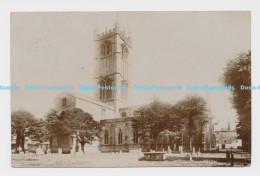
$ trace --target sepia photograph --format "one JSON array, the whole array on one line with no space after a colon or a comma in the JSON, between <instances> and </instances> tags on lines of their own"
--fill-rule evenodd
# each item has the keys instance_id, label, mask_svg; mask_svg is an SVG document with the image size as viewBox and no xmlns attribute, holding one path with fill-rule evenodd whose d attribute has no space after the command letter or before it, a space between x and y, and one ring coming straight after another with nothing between
<instances>
[{"instance_id":1,"label":"sepia photograph","mask_svg":"<svg viewBox=\"0 0 260 176\"><path fill-rule=\"evenodd\" d=\"M1 85L0 90L10 90L11 98L11 143L10 150L12 168L67 167L101 168L114 167L119 168L124 167L251 167L251 91L257 91L260 86L251 84L251 11L107 11L49 12L10 12L10 85Z\"/></svg>"}]
</instances>

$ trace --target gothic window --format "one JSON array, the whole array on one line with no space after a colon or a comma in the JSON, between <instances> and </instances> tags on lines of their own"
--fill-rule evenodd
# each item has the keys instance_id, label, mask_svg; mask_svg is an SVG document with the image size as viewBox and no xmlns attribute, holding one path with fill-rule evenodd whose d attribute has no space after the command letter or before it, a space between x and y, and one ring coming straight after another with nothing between
<instances>
[{"instance_id":1,"label":"gothic window","mask_svg":"<svg viewBox=\"0 0 260 176\"><path fill-rule=\"evenodd\" d=\"M100 49L101 48L100 54L102 55L100 56L104 56L105 54L106 45L103 43L102 42Z\"/></svg>"},{"instance_id":2,"label":"gothic window","mask_svg":"<svg viewBox=\"0 0 260 176\"><path fill-rule=\"evenodd\" d=\"M104 136L104 140L105 144L108 144L108 133L107 129Z\"/></svg>"},{"instance_id":3,"label":"gothic window","mask_svg":"<svg viewBox=\"0 0 260 176\"><path fill-rule=\"evenodd\" d=\"M107 53L105 54L109 55L112 54L112 46L111 42L107 42L107 46L106 44L107 48L106 51Z\"/></svg>"},{"instance_id":4,"label":"gothic window","mask_svg":"<svg viewBox=\"0 0 260 176\"><path fill-rule=\"evenodd\" d=\"M118 135L118 144L122 144L122 130L120 128Z\"/></svg>"},{"instance_id":5,"label":"gothic window","mask_svg":"<svg viewBox=\"0 0 260 176\"><path fill-rule=\"evenodd\" d=\"M108 79L105 79L101 81L100 86L101 86L100 91L100 100L105 101L110 100L112 97L112 91L113 90L109 89L109 85L111 87L112 85L112 81ZM107 87L108 89L105 88Z\"/></svg>"},{"instance_id":6,"label":"gothic window","mask_svg":"<svg viewBox=\"0 0 260 176\"><path fill-rule=\"evenodd\" d=\"M122 117L126 117L126 112L122 112Z\"/></svg>"},{"instance_id":7,"label":"gothic window","mask_svg":"<svg viewBox=\"0 0 260 176\"><path fill-rule=\"evenodd\" d=\"M64 98L62 100L62 105L63 107L67 107L67 100L68 99Z\"/></svg>"},{"instance_id":8,"label":"gothic window","mask_svg":"<svg viewBox=\"0 0 260 176\"><path fill-rule=\"evenodd\" d=\"M122 58L127 59L128 51L127 47L124 45L122 47Z\"/></svg>"},{"instance_id":9,"label":"gothic window","mask_svg":"<svg viewBox=\"0 0 260 176\"><path fill-rule=\"evenodd\" d=\"M102 57L107 55L111 55L112 53L112 43L110 41L107 41L103 42L100 46L100 53Z\"/></svg>"},{"instance_id":10,"label":"gothic window","mask_svg":"<svg viewBox=\"0 0 260 176\"><path fill-rule=\"evenodd\" d=\"M134 140L133 140L136 145L138 142L138 132L135 131L133 135L134 136Z\"/></svg>"}]
</instances>

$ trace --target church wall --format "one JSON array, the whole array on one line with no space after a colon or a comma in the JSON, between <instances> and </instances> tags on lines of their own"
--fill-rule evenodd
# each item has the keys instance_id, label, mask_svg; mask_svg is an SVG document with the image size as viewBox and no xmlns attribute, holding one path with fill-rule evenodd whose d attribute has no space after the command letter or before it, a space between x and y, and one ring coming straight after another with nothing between
<instances>
[{"instance_id":1,"label":"church wall","mask_svg":"<svg viewBox=\"0 0 260 176\"><path fill-rule=\"evenodd\" d=\"M106 108L105 106L103 107L99 105L94 104L80 99L77 99L76 102L76 107L81 109L86 112L87 112L93 116L94 120L98 121L106 119L110 119L114 118L114 109L111 108L113 107Z\"/></svg>"},{"instance_id":2,"label":"church wall","mask_svg":"<svg viewBox=\"0 0 260 176\"><path fill-rule=\"evenodd\" d=\"M120 118L116 119L105 120L102 122L105 122L105 126L101 134L102 140L101 138L99 149L102 152L119 152L120 150L123 152L130 152L134 150L138 150L142 148L142 146L138 143L134 143L133 139L134 139L132 126L132 122L133 118ZM107 130L108 136L108 141L106 145L105 141L105 134ZM119 141L119 134L121 130L122 136L122 142Z\"/></svg>"},{"instance_id":3,"label":"church wall","mask_svg":"<svg viewBox=\"0 0 260 176\"><path fill-rule=\"evenodd\" d=\"M64 110L67 109L75 108L76 106L76 98L65 92L62 93L58 96L55 98L54 103L54 109L58 111ZM65 99L65 103L64 101Z\"/></svg>"}]
</instances>

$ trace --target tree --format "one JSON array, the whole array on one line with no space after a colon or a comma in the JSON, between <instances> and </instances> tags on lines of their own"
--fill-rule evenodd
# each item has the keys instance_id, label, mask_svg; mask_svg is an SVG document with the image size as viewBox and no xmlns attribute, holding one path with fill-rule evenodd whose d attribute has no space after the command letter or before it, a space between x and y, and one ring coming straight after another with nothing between
<instances>
[{"instance_id":1,"label":"tree","mask_svg":"<svg viewBox=\"0 0 260 176\"><path fill-rule=\"evenodd\" d=\"M25 111L16 111L11 113L11 130L12 134L16 134L16 144L15 148L17 152L17 150L20 145L22 149L24 152L24 148L25 136L30 136L33 132L32 128L31 128L33 123L34 124L36 120L33 115L29 112Z\"/></svg>"},{"instance_id":2,"label":"tree","mask_svg":"<svg viewBox=\"0 0 260 176\"><path fill-rule=\"evenodd\" d=\"M31 132L31 136L30 134L31 139L36 140L42 143L43 142L48 141L50 137L50 134L48 129L47 128L47 121L45 119L41 118L42 119L38 119L32 122L30 127L29 128Z\"/></svg>"},{"instance_id":3,"label":"tree","mask_svg":"<svg viewBox=\"0 0 260 176\"><path fill-rule=\"evenodd\" d=\"M172 105L165 103L156 100L149 104L141 107L136 111L138 115L138 118L134 119L133 122L132 126L135 132L137 132L139 137L143 143L147 143L148 140L151 140L152 147L150 148L154 149L158 138L161 134L162 131L167 130L173 131L177 131L177 128L175 128L177 125L173 123L169 123L173 121L174 120L170 120L171 116L170 115Z\"/></svg>"},{"instance_id":4,"label":"tree","mask_svg":"<svg viewBox=\"0 0 260 176\"><path fill-rule=\"evenodd\" d=\"M208 110L206 106L206 103L203 98L202 98L198 96L189 96L184 99L178 102L172 109L172 114L177 117L180 127L184 131L186 132L189 138L190 146L190 151L192 151L192 142L193 137L196 133L198 127L196 123L202 126L208 122Z\"/></svg>"},{"instance_id":5,"label":"tree","mask_svg":"<svg viewBox=\"0 0 260 176\"><path fill-rule=\"evenodd\" d=\"M238 122L236 128L237 133L239 139L242 139L242 144L243 149L249 152L251 152L251 90L241 90L241 85L247 86L251 86L251 51L247 51L249 52L244 53L246 52L241 53L235 58L228 61L223 73L222 82L226 85L230 85L234 86L235 89L231 91L232 98L231 96L231 101L235 110L236 110L238 117Z\"/></svg>"},{"instance_id":6,"label":"tree","mask_svg":"<svg viewBox=\"0 0 260 176\"><path fill-rule=\"evenodd\" d=\"M84 150L84 145L87 143L92 143L92 141L99 137L99 135L102 129L102 124L94 120L92 116L88 113L78 108L73 108L75 109L65 110L60 113L60 115L57 111L53 110L48 114L46 119L47 123L47 129L49 130L49 134L50 138L56 136L62 136L67 137L70 135L76 134L77 139L81 144L83 152Z\"/></svg>"}]
</instances>

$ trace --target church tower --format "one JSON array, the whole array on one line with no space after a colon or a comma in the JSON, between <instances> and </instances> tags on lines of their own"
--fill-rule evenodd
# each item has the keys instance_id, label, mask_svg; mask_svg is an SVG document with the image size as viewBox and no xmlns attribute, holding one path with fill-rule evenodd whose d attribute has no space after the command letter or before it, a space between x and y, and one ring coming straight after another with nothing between
<instances>
[{"instance_id":1,"label":"church tower","mask_svg":"<svg viewBox=\"0 0 260 176\"><path fill-rule=\"evenodd\" d=\"M105 31L106 32L99 33L97 26L94 32L94 82L95 86L99 86L103 87L108 86L126 87L129 89L107 90L101 89L97 89L94 96L97 100L101 101L106 104L115 107L115 116L110 118L119 118L119 108L121 108L129 106L130 97L131 75L131 66L132 68L131 59L131 51L132 49L130 32L127 36L125 31L121 31L118 16L113 28Z\"/></svg>"}]
</instances>

